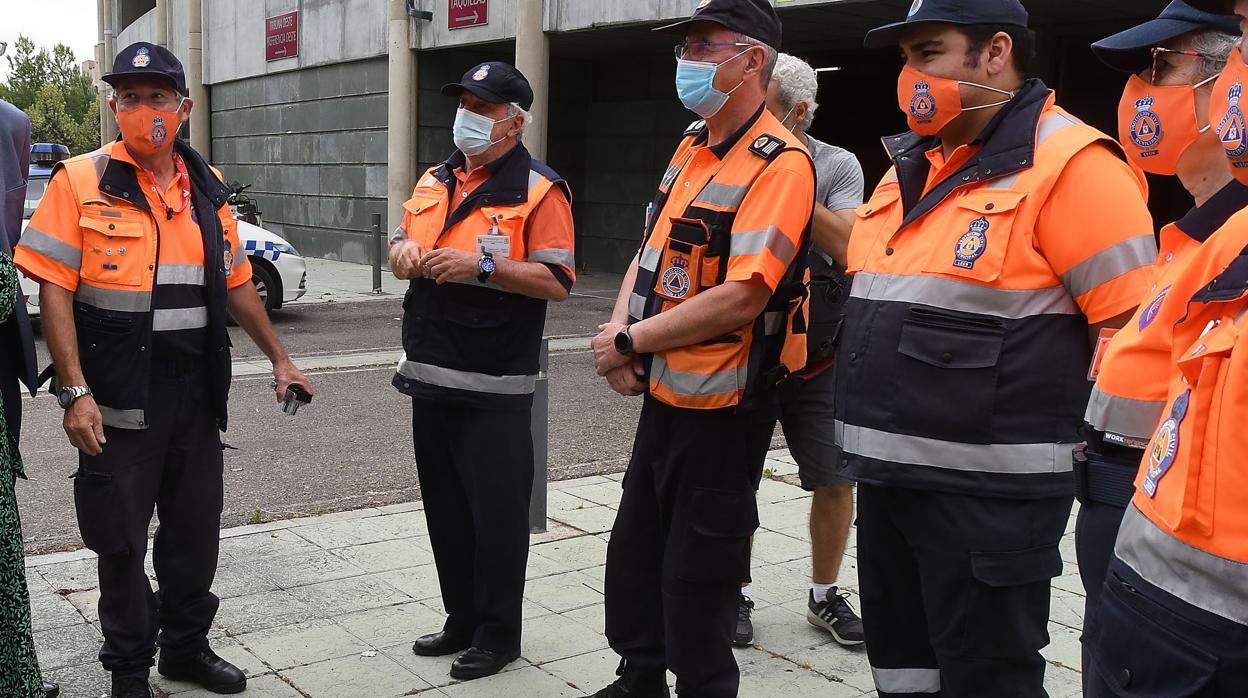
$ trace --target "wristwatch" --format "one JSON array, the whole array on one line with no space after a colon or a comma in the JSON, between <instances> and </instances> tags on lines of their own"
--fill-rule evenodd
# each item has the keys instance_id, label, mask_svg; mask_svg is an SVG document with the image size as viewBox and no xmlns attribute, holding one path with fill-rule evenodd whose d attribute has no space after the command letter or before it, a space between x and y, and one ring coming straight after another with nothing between
<instances>
[{"instance_id":1,"label":"wristwatch","mask_svg":"<svg viewBox=\"0 0 1248 698\"><path fill-rule=\"evenodd\" d=\"M496 263L491 252L484 252L479 261L479 266L480 272L477 278L480 283L487 283L489 279L496 270Z\"/></svg>"},{"instance_id":2,"label":"wristwatch","mask_svg":"<svg viewBox=\"0 0 1248 698\"><path fill-rule=\"evenodd\" d=\"M57 394L58 403L62 409L67 409L78 399L87 395L92 395L91 389L86 386L67 386L60 388Z\"/></svg>"},{"instance_id":3,"label":"wristwatch","mask_svg":"<svg viewBox=\"0 0 1248 698\"><path fill-rule=\"evenodd\" d=\"M626 326L623 330L619 332L615 335L614 342L615 349L621 354L629 355L633 353L633 339L630 333L630 328Z\"/></svg>"}]
</instances>

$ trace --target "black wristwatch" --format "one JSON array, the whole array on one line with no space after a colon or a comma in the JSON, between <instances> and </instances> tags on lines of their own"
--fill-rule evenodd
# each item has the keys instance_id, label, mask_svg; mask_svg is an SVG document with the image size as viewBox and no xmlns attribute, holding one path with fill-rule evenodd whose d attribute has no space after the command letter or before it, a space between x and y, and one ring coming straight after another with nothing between
<instances>
[{"instance_id":1,"label":"black wristwatch","mask_svg":"<svg viewBox=\"0 0 1248 698\"><path fill-rule=\"evenodd\" d=\"M479 266L480 272L477 278L480 283L485 284L496 270L496 263L491 252L484 252L479 261Z\"/></svg>"},{"instance_id":2,"label":"black wristwatch","mask_svg":"<svg viewBox=\"0 0 1248 698\"><path fill-rule=\"evenodd\" d=\"M615 335L614 342L615 349L621 354L629 355L634 353L633 348L633 339L630 333L630 328L626 326L623 330L619 332Z\"/></svg>"},{"instance_id":3,"label":"black wristwatch","mask_svg":"<svg viewBox=\"0 0 1248 698\"><path fill-rule=\"evenodd\" d=\"M67 386L59 388L57 395L58 403L62 409L67 409L78 399L87 395L92 395L91 389L86 386Z\"/></svg>"}]
</instances>

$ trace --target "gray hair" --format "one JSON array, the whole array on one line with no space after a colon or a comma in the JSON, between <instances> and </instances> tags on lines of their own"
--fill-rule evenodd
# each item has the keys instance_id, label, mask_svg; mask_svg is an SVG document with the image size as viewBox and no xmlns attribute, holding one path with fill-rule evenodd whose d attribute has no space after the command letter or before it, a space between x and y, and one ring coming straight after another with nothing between
<instances>
[{"instance_id":1,"label":"gray hair","mask_svg":"<svg viewBox=\"0 0 1248 698\"><path fill-rule=\"evenodd\" d=\"M518 137L523 137L527 128L531 125L533 118L530 112L525 110L517 103L510 103L510 108L508 112L508 118L520 116L520 122Z\"/></svg>"},{"instance_id":2,"label":"gray hair","mask_svg":"<svg viewBox=\"0 0 1248 698\"><path fill-rule=\"evenodd\" d=\"M816 100L818 89L817 73L809 63L790 54L779 53L771 81L777 84L780 102L786 113L791 113L799 104L804 103L808 106L802 122L795 125L804 132L810 128L819 105Z\"/></svg>"},{"instance_id":3,"label":"gray hair","mask_svg":"<svg viewBox=\"0 0 1248 698\"><path fill-rule=\"evenodd\" d=\"M1205 79L1213 77L1221 73L1225 66L1230 52L1241 43L1241 37L1214 30L1203 30L1190 34L1189 50L1202 54L1198 67L1200 78Z\"/></svg>"},{"instance_id":4,"label":"gray hair","mask_svg":"<svg viewBox=\"0 0 1248 698\"><path fill-rule=\"evenodd\" d=\"M761 76L764 89L770 82L777 63L778 53L774 48L757 39L738 33L737 38L737 42L753 46L758 46L763 48L765 52L765 59Z\"/></svg>"}]
</instances>

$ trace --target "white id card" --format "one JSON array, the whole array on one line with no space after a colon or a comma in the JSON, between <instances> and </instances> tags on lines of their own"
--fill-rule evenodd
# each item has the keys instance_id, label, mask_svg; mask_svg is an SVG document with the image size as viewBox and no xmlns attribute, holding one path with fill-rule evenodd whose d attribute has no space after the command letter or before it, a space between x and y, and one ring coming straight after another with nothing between
<instances>
[{"instance_id":1,"label":"white id card","mask_svg":"<svg viewBox=\"0 0 1248 698\"><path fill-rule=\"evenodd\" d=\"M487 252L496 257L509 257L511 249L511 239L509 236L500 234L487 234L478 236L477 241L478 252L487 253Z\"/></svg>"}]
</instances>

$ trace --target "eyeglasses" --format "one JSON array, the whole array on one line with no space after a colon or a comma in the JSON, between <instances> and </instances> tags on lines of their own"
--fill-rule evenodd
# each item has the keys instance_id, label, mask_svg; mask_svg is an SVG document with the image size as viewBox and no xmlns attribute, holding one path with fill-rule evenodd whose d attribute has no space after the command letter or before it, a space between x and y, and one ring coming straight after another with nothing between
<instances>
[{"instance_id":1,"label":"eyeglasses","mask_svg":"<svg viewBox=\"0 0 1248 698\"><path fill-rule=\"evenodd\" d=\"M727 47L750 47L756 45L742 42L682 42L674 46L674 52L677 60L687 59L694 60L707 57L711 53L714 48Z\"/></svg>"},{"instance_id":2,"label":"eyeglasses","mask_svg":"<svg viewBox=\"0 0 1248 698\"><path fill-rule=\"evenodd\" d=\"M1171 49L1163 47L1153 47L1151 51L1152 57L1150 77L1150 83L1156 85L1158 78L1164 77L1173 66L1163 57L1171 55L1199 58L1218 61L1223 60L1222 58L1209 54L1193 51Z\"/></svg>"}]
</instances>

